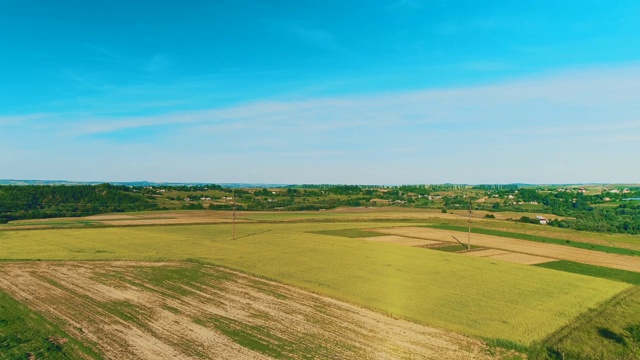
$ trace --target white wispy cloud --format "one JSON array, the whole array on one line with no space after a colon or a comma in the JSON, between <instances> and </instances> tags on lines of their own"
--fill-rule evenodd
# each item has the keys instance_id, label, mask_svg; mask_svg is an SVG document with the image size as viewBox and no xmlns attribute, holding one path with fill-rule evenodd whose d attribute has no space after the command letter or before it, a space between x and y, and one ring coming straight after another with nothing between
<instances>
[{"instance_id":1,"label":"white wispy cloud","mask_svg":"<svg viewBox=\"0 0 640 360\"><path fill-rule=\"evenodd\" d=\"M548 182L606 180L602 174L617 177L608 181L632 181L633 170L623 164L632 164L640 151L640 106L635 94L640 93L640 66L630 66L623 68L599 68L559 73L484 86L389 93L383 94L249 102L232 106L194 111L180 111L151 116L100 116L88 114L42 114L0 117L0 129L18 123L24 126L20 140L12 139L11 143L37 143L45 148L68 149L75 144L86 147L86 154L110 153L146 161L165 170L164 160L181 169L189 169L199 162L211 162L232 168L244 177L258 176L270 166L283 171L282 176L258 177L253 181L296 182L330 181L333 173L337 182L415 182L424 177L424 181L503 181ZM312 159L329 174L325 179L311 179L296 175L298 169L304 168L307 174L321 174L305 163L305 158ZM361 177L382 164L388 168L375 179ZM467 175L460 167L473 162L473 173ZM261 161L264 166L249 168L241 166ZM10 135L0 130L0 141ZM565 164L563 170L557 170L559 161ZM599 167L590 165L586 160L599 163ZM438 173L433 172L434 166L439 167ZM55 139L57 148L50 146Z\"/></svg>"},{"instance_id":2,"label":"white wispy cloud","mask_svg":"<svg viewBox=\"0 0 640 360\"><path fill-rule=\"evenodd\" d=\"M486 128L482 133L500 129L505 132L537 134L542 128L545 132L593 129L615 126L634 126L640 110L640 105L636 104L635 94L640 93L640 68L633 67L625 69L600 69L593 71L574 72L528 80L468 88L442 89L360 96L354 96L300 100L257 101L224 108L194 111L176 112L150 116L107 117L86 115L74 122L73 132L78 136L110 132L141 127L176 125L214 131L220 126L229 128L231 123L242 127L281 129L297 129L302 132L319 132L342 131L347 129L427 126L434 125L445 128L454 126ZM25 115L23 118L46 117L51 114Z\"/></svg>"}]
</instances>

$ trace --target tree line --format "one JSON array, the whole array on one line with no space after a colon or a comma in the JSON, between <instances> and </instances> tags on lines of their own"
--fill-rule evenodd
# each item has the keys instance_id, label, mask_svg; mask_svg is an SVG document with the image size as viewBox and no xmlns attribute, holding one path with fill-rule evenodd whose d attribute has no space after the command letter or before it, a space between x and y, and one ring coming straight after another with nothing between
<instances>
[{"instance_id":1,"label":"tree line","mask_svg":"<svg viewBox=\"0 0 640 360\"><path fill-rule=\"evenodd\" d=\"M492 211L509 210L514 210L514 206L508 205L509 201L513 203L518 202L530 203L535 201L543 206L544 211L555 215L569 217L568 219L554 219L549 221L548 225L578 230L613 233L640 234L640 205L636 202L623 203L616 206L596 206L609 201L619 201L625 198L635 198L640 196L640 188L633 188L625 195L617 193L605 193L589 195L580 192L564 191L547 192L529 188L521 188L516 191L512 200L507 200L502 206L495 202L491 208ZM500 194L503 196L509 192Z\"/></svg>"},{"instance_id":2,"label":"tree line","mask_svg":"<svg viewBox=\"0 0 640 360\"><path fill-rule=\"evenodd\" d=\"M0 185L0 223L5 223L12 220L46 218L84 216L102 213L150 210L158 209L158 205L134 188L108 184L96 185L32 185L28 186L14 185Z\"/></svg>"}]
</instances>

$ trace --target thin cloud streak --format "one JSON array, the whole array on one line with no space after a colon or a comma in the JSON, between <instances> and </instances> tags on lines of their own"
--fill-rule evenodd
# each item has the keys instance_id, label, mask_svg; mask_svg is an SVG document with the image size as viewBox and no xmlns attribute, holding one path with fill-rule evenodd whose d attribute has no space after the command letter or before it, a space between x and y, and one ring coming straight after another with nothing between
<instances>
[{"instance_id":1,"label":"thin cloud streak","mask_svg":"<svg viewBox=\"0 0 640 360\"><path fill-rule=\"evenodd\" d=\"M111 171L123 175L126 170L135 179L195 181L314 182L373 183L484 182L552 182L601 181L605 175L616 177L607 181L633 181L635 176L629 166L640 151L637 131L640 127L640 106L632 95L640 92L640 67L631 66L624 69L594 69L478 87L430 90L359 96L252 102L224 108L170 113L154 116L109 117L51 114L0 117L0 129L10 126L11 121L21 121L33 131L21 143L36 143L44 149L56 142L56 159L71 158L90 167L90 158L99 156L104 170L93 170L94 175L104 174L106 181ZM191 169L200 163L213 163L233 171L237 178L222 177L213 170L209 178L197 178L203 173ZM73 149L83 148L86 157L78 160ZM565 163L566 171L555 171L558 161ZM175 168L167 175L164 162L170 162ZM131 164L123 168L120 157L126 157ZM585 159L602 164L598 167L585 163ZM318 166L318 170L310 170L310 159ZM41 158L52 158L50 154L41 152ZM34 165L32 160L25 159L24 163ZM373 167L383 171L371 172Z\"/></svg>"},{"instance_id":2,"label":"thin cloud streak","mask_svg":"<svg viewBox=\"0 0 640 360\"><path fill-rule=\"evenodd\" d=\"M424 125L445 123L449 125L479 125L489 128L500 126L517 130L550 132L589 128L597 129L616 127L636 127L640 107L633 94L640 92L640 68L631 68L626 71L598 71L480 87L422 91L355 97L327 98L291 101L267 101L248 103L226 108L172 113L154 116L84 119L78 129L78 135L99 133L146 126L183 125L212 126L222 123L235 123L253 126L291 126L305 128L314 131L329 131L349 128ZM601 124L603 110L617 119Z\"/></svg>"}]
</instances>

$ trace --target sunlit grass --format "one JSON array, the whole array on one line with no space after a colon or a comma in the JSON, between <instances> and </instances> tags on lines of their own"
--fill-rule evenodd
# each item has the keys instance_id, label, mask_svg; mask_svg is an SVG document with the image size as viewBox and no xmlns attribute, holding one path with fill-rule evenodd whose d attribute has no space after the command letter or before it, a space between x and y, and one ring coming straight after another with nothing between
<instances>
[{"instance_id":1,"label":"sunlit grass","mask_svg":"<svg viewBox=\"0 0 640 360\"><path fill-rule=\"evenodd\" d=\"M60 328L42 317L6 294L0 290L0 359L26 359L31 357L35 359L101 359L100 355L91 349L72 338Z\"/></svg>"},{"instance_id":2,"label":"sunlit grass","mask_svg":"<svg viewBox=\"0 0 640 360\"><path fill-rule=\"evenodd\" d=\"M290 224L242 224L237 227L237 240L231 240L231 225L137 227L121 228L6 231L0 239L0 253L4 259L75 260L194 260L226 266L300 287L410 320L475 336L506 339L526 344L541 339L584 311L604 301L629 285L595 278L491 260L337 236L309 233L316 231L354 229L354 223L294 223ZM380 227L379 223L358 222L357 228ZM383 226L402 225L384 222Z\"/></svg>"}]
</instances>

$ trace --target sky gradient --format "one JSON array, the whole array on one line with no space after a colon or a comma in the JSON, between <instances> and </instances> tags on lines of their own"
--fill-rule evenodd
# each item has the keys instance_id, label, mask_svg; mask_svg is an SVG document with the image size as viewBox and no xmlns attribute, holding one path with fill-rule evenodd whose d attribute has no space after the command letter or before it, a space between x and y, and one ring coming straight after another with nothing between
<instances>
[{"instance_id":1,"label":"sky gradient","mask_svg":"<svg viewBox=\"0 0 640 360\"><path fill-rule=\"evenodd\" d=\"M640 120L640 4L636 1L255 1L54 1L0 0L0 179L54 179L78 181L112 181L395 184L450 183L639 183Z\"/></svg>"}]
</instances>

